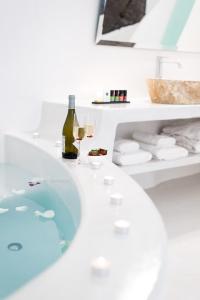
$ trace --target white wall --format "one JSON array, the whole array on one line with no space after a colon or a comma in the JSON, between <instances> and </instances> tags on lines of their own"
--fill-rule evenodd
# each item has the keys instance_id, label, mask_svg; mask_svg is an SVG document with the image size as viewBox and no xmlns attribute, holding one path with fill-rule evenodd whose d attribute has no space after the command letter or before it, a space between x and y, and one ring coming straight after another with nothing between
<instances>
[{"instance_id":1,"label":"white wall","mask_svg":"<svg viewBox=\"0 0 200 300\"><path fill-rule=\"evenodd\" d=\"M0 99L1 103L0 110L0 129L9 128L24 128L29 129L35 126L38 121L41 102L46 99L53 101L65 101L69 93L73 92L77 94L79 101L90 101L98 90L117 88L122 89L128 89L130 98L142 101L147 95L145 79L154 75L155 69L155 58L158 53L154 51L147 51L101 46L95 46L95 34L98 14L99 0L24 0L0 0ZM200 55L180 54L178 58L186 60L184 69L176 75L175 70L171 70L171 75L192 79L200 79ZM166 54L170 56L175 54Z\"/></svg>"}]
</instances>

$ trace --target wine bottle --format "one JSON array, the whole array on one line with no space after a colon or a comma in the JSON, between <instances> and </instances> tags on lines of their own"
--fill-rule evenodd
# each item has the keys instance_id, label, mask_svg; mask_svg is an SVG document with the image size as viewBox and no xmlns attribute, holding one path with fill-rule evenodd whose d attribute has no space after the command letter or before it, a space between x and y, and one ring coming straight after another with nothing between
<instances>
[{"instance_id":1,"label":"wine bottle","mask_svg":"<svg viewBox=\"0 0 200 300\"><path fill-rule=\"evenodd\" d=\"M63 148L62 157L68 159L77 159L78 154L78 150L74 145L75 137L74 139L73 131L75 123L77 119L76 117L75 106L75 96L73 95L69 95L69 99L68 112L63 128L62 137L63 135Z\"/></svg>"}]
</instances>

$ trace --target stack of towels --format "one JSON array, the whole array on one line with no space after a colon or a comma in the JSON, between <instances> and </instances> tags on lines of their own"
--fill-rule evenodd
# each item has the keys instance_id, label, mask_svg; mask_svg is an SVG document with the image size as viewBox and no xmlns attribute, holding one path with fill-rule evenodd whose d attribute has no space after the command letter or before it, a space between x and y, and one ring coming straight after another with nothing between
<instances>
[{"instance_id":1,"label":"stack of towels","mask_svg":"<svg viewBox=\"0 0 200 300\"><path fill-rule=\"evenodd\" d=\"M165 134L176 139L176 143L181 146L186 148L189 152L194 153L200 153L200 121L194 121L194 122L187 124L183 125L169 126L163 128L162 130L163 134Z\"/></svg>"},{"instance_id":2,"label":"stack of towels","mask_svg":"<svg viewBox=\"0 0 200 300\"><path fill-rule=\"evenodd\" d=\"M188 125L180 126L172 126L163 128L162 134L151 134L146 132L136 131L132 134L132 139L123 139L116 141L114 147L113 162L121 166L141 164L149 161L153 158L160 160L166 160L164 161L174 160L188 156L188 151L196 153L200 153L200 122Z\"/></svg>"},{"instance_id":3,"label":"stack of towels","mask_svg":"<svg viewBox=\"0 0 200 300\"><path fill-rule=\"evenodd\" d=\"M172 160L185 157L188 155L188 150L182 147L176 145L176 140L174 137L157 134L150 134L146 132L143 132L135 131L132 136L135 141L139 142L140 146L143 150L148 151L153 155L153 157L159 160Z\"/></svg>"},{"instance_id":4,"label":"stack of towels","mask_svg":"<svg viewBox=\"0 0 200 300\"><path fill-rule=\"evenodd\" d=\"M117 141L116 140L114 147L113 162L117 164L118 165L124 166L129 165L134 165L149 162L152 158L152 154L149 152L140 149L140 146L138 142L128 139L122 139Z\"/></svg>"}]
</instances>

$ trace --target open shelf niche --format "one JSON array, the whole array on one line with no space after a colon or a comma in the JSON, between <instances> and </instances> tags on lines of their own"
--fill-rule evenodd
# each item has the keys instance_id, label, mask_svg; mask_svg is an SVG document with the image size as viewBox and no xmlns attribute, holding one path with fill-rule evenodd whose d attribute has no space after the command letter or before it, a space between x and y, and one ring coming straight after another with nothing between
<instances>
[{"instance_id":1,"label":"open shelf niche","mask_svg":"<svg viewBox=\"0 0 200 300\"><path fill-rule=\"evenodd\" d=\"M172 179L186 176L195 174L200 172L200 154L193 154L189 153L187 157L174 160L168 161L153 159L148 162L143 164L123 166L118 166L130 176L131 176L137 181L145 188L149 188L154 186L164 181ZM161 128L167 125L178 124L184 123L189 120L181 119L176 120L161 120L157 121L137 122L125 123L117 125L115 140L122 138L131 138L132 134L134 130L139 130L151 133L160 133Z\"/></svg>"}]
</instances>

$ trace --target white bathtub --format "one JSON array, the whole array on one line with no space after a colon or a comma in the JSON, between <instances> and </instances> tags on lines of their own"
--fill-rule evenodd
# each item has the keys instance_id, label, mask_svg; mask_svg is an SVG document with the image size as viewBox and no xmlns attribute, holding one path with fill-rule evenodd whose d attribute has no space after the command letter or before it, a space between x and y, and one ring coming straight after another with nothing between
<instances>
[{"instance_id":1,"label":"white bathtub","mask_svg":"<svg viewBox=\"0 0 200 300\"><path fill-rule=\"evenodd\" d=\"M38 176L54 180L58 178L70 181L76 192L76 197L68 200L66 204L71 212L76 223L80 223L75 237L70 247L57 262L12 295L9 299L14 300L34 300L38 299L59 300L81 300L130 300L134 299L141 300L160 300L164 299L166 259L166 236L162 221L156 209L147 195L132 179L111 163L107 162L98 170L93 170L87 165L74 166L59 158L57 150L52 142L40 139L34 140L31 135L7 134L2 138L1 161L8 162L29 170ZM91 265L97 257L104 257L109 263L109 269L105 276L98 276L98 270L94 271ZM123 235L115 232L114 223L121 219L126 219L131 225L129 232ZM110 205L110 194L119 193L124 197L121 205ZM105 186L103 180L105 175L111 175L115 177L115 182L113 186Z\"/></svg>"}]
</instances>

